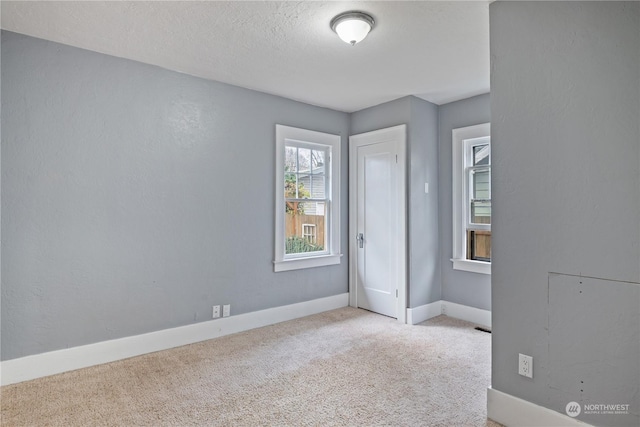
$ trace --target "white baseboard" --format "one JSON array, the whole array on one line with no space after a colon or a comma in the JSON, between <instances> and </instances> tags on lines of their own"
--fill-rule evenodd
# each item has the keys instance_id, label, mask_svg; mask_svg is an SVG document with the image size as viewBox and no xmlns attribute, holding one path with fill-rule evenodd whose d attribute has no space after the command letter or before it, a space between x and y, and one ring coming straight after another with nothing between
<instances>
[{"instance_id":1,"label":"white baseboard","mask_svg":"<svg viewBox=\"0 0 640 427\"><path fill-rule=\"evenodd\" d=\"M432 303L424 305L414 308L407 308L407 324L414 325L420 323L437 316L442 314L441 309L441 305L442 301L437 301Z\"/></svg>"},{"instance_id":2,"label":"white baseboard","mask_svg":"<svg viewBox=\"0 0 640 427\"><path fill-rule=\"evenodd\" d=\"M132 357L207 340L231 334L348 306L349 293L339 295L227 317L185 326L70 348L0 362L0 384L5 385L24 381Z\"/></svg>"},{"instance_id":3,"label":"white baseboard","mask_svg":"<svg viewBox=\"0 0 640 427\"><path fill-rule=\"evenodd\" d=\"M487 396L487 417L508 427L538 427L543 426L566 427L587 427L591 425L547 408L538 405L488 387Z\"/></svg>"},{"instance_id":4,"label":"white baseboard","mask_svg":"<svg viewBox=\"0 0 640 427\"><path fill-rule=\"evenodd\" d=\"M491 313L490 311L441 300L432 303L413 308L407 309L407 323L414 325L422 322L442 314L451 317L467 321L490 328L491 326Z\"/></svg>"},{"instance_id":5,"label":"white baseboard","mask_svg":"<svg viewBox=\"0 0 640 427\"><path fill-rule=\"evenodd\" d=\"M441 301L442 313L447 316L463 320L490 328L491 328L491 311L445 301Z\"/></svg>"}]
</instances>

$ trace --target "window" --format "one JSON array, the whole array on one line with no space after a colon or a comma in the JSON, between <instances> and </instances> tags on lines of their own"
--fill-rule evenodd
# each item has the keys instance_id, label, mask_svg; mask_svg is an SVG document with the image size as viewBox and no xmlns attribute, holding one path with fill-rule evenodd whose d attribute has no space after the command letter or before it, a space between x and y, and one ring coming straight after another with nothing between
<instances>
[{"instance_id":1,"label":"window","mask_svg":"<svg viewBox=\"0 0 640 427\"><path fill-rule=\"evenodd\" d=\"M276 124L276 196L275 253L274 268L275 272L336 264L340 263L339 228L339 184L340 136L284 126Z\"/></svg>"},{"instance_id":2,"label":"window","mask_svg":"<svg viewBox=\"0 0 640 427\"><path fill-rule=\"evenodd\" d=\"M491 274L491 217L492 213L491 198L491 158L490 123L473 126L453 130L453 166L453 269L468 271L487 274Z\"/></svg>"},{"instance_id":3,"label":"window","mask_svg":"<svg viewBox=\"0 0 640 427\"><path fill-rule=\"evenodd\" d=\"M317 240L316 224L302 224L303 231L302 233L302 237L310 244L316 244Z\"/></svg>"}]
</instances>

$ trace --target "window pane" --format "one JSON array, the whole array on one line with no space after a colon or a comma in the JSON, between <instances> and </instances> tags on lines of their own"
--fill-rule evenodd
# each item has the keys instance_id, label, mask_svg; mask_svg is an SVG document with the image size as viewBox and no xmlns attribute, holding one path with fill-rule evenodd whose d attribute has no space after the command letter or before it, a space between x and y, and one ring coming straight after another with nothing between
<instances>
[{"instance_id":1,"label":"window pane","mask_svg":"<svg viewBox=\"0 0 640 427\"><path fill-rule=\"evenodd\" d=\"M467 259L473 260L491 262L491 231L467 230Z\"/></svg>"},{"instance_id":2,"label":"window pane","mask_svg":"<svg viewBox=\"0 0 640 427\"><path fill-rule=\"evenodd\" d=\"M313 150L311 154L312 156L312 174L325 174L325 151L319 151Z\"/></svg>"},{"instance_id":3,"label":"window pane","mask_svg":"<svg viewBox=\"0 0 640 427\"><path fill-rule=\"evenodd\" d=\"M307 174L300 174L298 177L298 194L297 198L303 199L312 198L311 191L311 175Z\"/></svg>"},{"instance_id":4,"label":"window pane","mask_svg":"<svg viewBox=\"0 0 640 427\"><path fill-rule=\"evenodd\" d=\"M490 170L485 170L477 171L471 170L472 185L471 198L474 199L491 199L490 174Z\"/></svg>"},{"instance_id":5,"label":"window pane","mask_svg":"<svg viewBox=\"0 0 640 427\"><path fill-rule=\"evenodd\" d=\"M491 164L490 163L490 152L489 143L484 145L473 146L473 166L487 165Z\"/></svg>"},{"instance_id":6,"label":"window pane","mask_svg":"<svg viewBox=\"0 0 640 427\"><path fill-rule=\"evenodd\" d=\"M298 148L298 172L310 172L311 160L311 150L304 148Z\"/></svg>"},{"instance_id":7,"label":"window pane","mask_svg":"<svg viewBox=\"0 0 640 427\"><path fill-rule=\"evenodd\" d=\"M311 197L315 199L324 199L326 194L325 176L321 176L313 175L312 177L310 189Z\"/></svg>"},{"instance_id":8,"label":"window pane","mask_svg":"<svg viewBox=\"0 0 640 427\"><path fill-rule=\"evenodd\" d=\"M469 222L475 224L491 224L491 204L490 171L489 169L473 170L470 171L470 189Z\"/></svg>"},{"instance_id":9,"label":"window pane","mask_svg":"<svg viewBox=\"0 0 640 427\"><path fill-rule=\"evenodd\" d=\"M326 208L327 204L324 202L296 202L286 201L285 230L285 254L292 254L324 251L326 246L325 235Z\"/></svg>"},{"instance_id":10,"label":"window pane","mask_svg":"<svg viewBox=\"0 0 640 427\"><path fill-rule=\"evenodd\" d=\"M298 178L297 174L293 173L285 173L284 176L285 180L284 185L284 195L285 199L288 198L299 198L299 189L300 185L298 182Z\"/></svg>"},{"instance_id":11,"label":"window pane","mask_svg":"<svg viewBox=\"0 0 640 427\"><path fill-rule=\"evenodd\" d=\"M297 165L297 148L288 146L285 149L285 172L296 172L297 170L296 163Z\"/></svg>"},{"instance_id":12,"label":"window pane","mask_svg":"<svg viewBox=\"0 0 640 427\"><path fill-rule=\"evenodd\" d=\"M471 215L470 222L474 224L491 224L491 200L471 200Z\"/></svg>"}]
</instances>

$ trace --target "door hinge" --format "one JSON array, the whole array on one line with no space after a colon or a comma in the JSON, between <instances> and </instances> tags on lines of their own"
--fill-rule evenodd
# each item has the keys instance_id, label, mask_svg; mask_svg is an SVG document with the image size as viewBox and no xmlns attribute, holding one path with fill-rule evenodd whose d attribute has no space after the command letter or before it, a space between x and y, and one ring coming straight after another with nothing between
<instances>
[{"instance_id":1,"label":"door hinge","mask_svg":"<svg viewBox=\"0 0 640 427\"><path fill-rule=\"evenodd\" d=\"M398 163L398 155L397 154L395 155L396 163Z\"/></svg>"},{"instance_id":2,"label":"door hinge","mask_svg":"<svg viewBox=\"0 0 640 427\"><path fill-rule=\"evenodd\" d=\"M396 298L398 298L398 289L396 289Z\"/></svg>"}]
</instances>

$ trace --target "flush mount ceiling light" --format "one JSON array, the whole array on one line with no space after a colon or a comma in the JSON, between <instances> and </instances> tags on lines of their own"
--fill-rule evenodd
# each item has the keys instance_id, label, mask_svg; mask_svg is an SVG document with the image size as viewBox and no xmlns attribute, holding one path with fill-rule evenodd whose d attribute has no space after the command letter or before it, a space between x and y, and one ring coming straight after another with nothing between
<instances>
[{"instance_id":1,"label":"flush mount ceiling light","mask_svg":"<svg viewBox=\"0 0 640 427\"><path fill-rule=\"evenodd\" d=\"M369 15L365 13L357 11L349 11L341 14L333 18L330 24L332 30L336 32L341 39L347 43L354 45L359 42L362 41L373 28L375 23L374 19Z\"/></svg>"}]
</instances>

